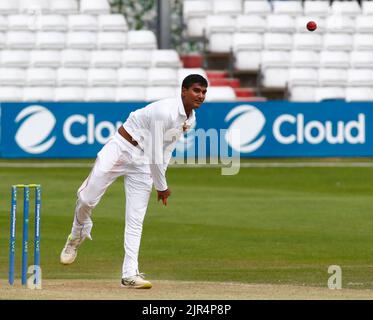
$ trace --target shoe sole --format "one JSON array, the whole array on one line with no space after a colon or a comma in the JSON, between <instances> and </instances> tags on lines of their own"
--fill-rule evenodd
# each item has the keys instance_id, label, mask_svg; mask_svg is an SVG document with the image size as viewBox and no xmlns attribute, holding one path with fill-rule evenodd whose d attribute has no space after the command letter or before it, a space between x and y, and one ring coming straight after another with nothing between
<instances>
[{"instance_id":1,"label":"shoe sole","mask_svg":"<svg viewBox=\"0 0 373 320\"><path fill-rule=\"evenodd\" d=\"M150 284L146 284L137 286L130 286L121 284L121 287L128 289L148 289L152 288L152 284L148 283Z\"/></svg>"},{"instance_id":2,"label":"shoe sole","mask_svg":"<svg viewBox=\"0 0 373 320\"><path fill-rule=\"evenodd\" d=\"M73 263L74 263L74 262L76 259L77 255L76 255L73 260L68 262L66 261L62 261L61 257L60 260L60 264L65 265L69 265Z\"/></svg>"},{"instance_id":3,"label":"shoe sole","mask_svg":"<svg viewBox=\"0 0 373 320\"><path fill-rule=\"evenodd\" d=\"M70 265L75 261L69 262L64 262L60 261L60 264L65 265Z\"/></svg>"}]
</instances>

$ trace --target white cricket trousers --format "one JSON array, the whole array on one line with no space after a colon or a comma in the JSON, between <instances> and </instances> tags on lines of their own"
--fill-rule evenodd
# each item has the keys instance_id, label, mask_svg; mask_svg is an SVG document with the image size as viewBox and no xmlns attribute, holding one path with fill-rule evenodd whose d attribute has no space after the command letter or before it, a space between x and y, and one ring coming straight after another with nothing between
<instances>
[{"instance_id":1,"label":"white cricket trousers","mask_svg":"<svg viewBox=\"0 0 373 320\"><path fill-rule=\"evenodd\" d=\"M138 266L138 257L142 232L143 222L152 188L153 181L151 177L149 165L145 163L141 157L141 150L128 142L123 137L116 133L104 146L98 154L96 161L89 175L77 192L77 200L72 231L73 237L86 237L91 238L90 234L93 224L91 217L92 211L96 206L107 189L119 176L125 176L124 182L126 201L125 217L124 246L125 254L122 269L122 277L128 277L139 273Z\"/></svg>"}]
</instances>

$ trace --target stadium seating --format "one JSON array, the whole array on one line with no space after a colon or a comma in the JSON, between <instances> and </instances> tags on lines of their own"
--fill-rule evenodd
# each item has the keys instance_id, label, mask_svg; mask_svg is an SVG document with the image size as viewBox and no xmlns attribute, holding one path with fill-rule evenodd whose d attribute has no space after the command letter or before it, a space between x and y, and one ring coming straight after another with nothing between
<instances>
[{"instance_id":1,"label":"stadium seating","mask_svg":"<svg viewBox=\"0 0 373 320\"><path fill-rule=\"evenodd\" d=\"M131 87L128 86L124 87L117 87L116 90L115 97L116 101L120 102L123 101L144 101L146 100L146 96L145 87L142 86L138 87Z\"/></svg>"},{"instance_id":2,"label":"stadium seating","mask_svg":"<svg viewBox=\"0 0 373 320\"><path fill-rule=\"evenodd\" d=\"M85 101L85 93L86 89L83 87L72 86L74 87L56 87L55 90L54 96L54 100L58 102L80 102Z\"/></svg>"},{"instance_id":3,"label":"stadium seating","mask_svg":"<svg viewBox=\"0 0 373 320\"><path fill-rule=\"evenodd\" d=\"M208 76L208 72L202 69L184 69L179 54L174 50L159 50L155 34L148 30L130 30L126 19L123 15L110 12L109 0L0 0L0 69L6 69L0 77L0 100L15 101L27 101L33 97L43 100L50 96L57 101L90 101L100 101L110 94L107 101L120 101L150 99L177 92L182 79L187 73L195 72ZM206 38L208 53L233 55L232 64L234 71L257 74L259 86L263 88L281 88L289 91L291 100L312 101L335 98L357 99L356 92L360 92L363 100L370 98L370 90L364 90L373 87L370 70L373 70L373 1L337 1L332 2L315 0L296 1L264 0L184 0L182 17L186 27L186 36ZM208 90L213 92L209 98L216 102L218 98L230 100L237 97L235 83L226 78L222 81L208 79L212 87ZM317 31L309 32L305 26L310 19L316 21L318 26ZM310 88L306 95L299 94L305 88ZM9 88L9 94L5 93L4 88Z\"/></svg>"},{"instance_id":4,"label":"stadium seating","mask_svg":"<svg viewBox=\"0 0 373 320\"><path fill-rule=\"evenodd\" d=\"M67 15L76 14L79 12L78 5L78 1L76 0L50 0L50 12L52 12L56 14Z\"/></svg>"},{"instance_id":5,"label":"stadium seating","mask_svg":"<svg viewBox=\"0 0 373 320\"><path fill-rule=\"evenodd\" d=\"M212 102L217 101L232 101L236 100L236 96L234 91L231 87L227 86L224 86L220 87L210 87L206 95L206 101Z\"/></svg>"},{"instance_id":6,"label":"stadium seating","mask_svg":"<svg viewBox=\"0 0 373 320\"><path fill-rule=\"evenodd\" d=\"M116 68L116 69L121 67L121 52L116 50L96 50L91 52L90 66L94 68Z\"/></svg>"},{"instance_id":7,"label":"stadium seating","mask_svg":"<svg viewBox=\"0 0 373 320\"><path fill-rule=\"evenodd\" d=\"M61 68L57 70L57 85L60 86L85 86L87 83L87 73L85 69L73 68Z\"/></svg>"},{"instance_id":8,"label":"stadium seating","mask_svg":"<svg viewBox=\"0 0 373 320\"><path fill-rule=\"evenodd\" d=\"M158 50L156 35L150 30L130 30L124 15L110 12L109 0L1 0L0 8L0 101L141 101L176 95L180 90L180 75L184 77L192 71L183 69L180 57L176 50ZM224 4L217 2L215 8L207 4L206 9L210 14L233 14L229 1ZM203 17L200 5L196 11L192 6L184 13L185 17ZM237 0L235 12L241 12L241 0ZM194 71L206 75L203 70Z\"/></svg>"},{"instance_id":9,"label":"stadium seating","mask_svg":"<svg viewBox=\"0 0 373 320\"><path fill-rule=\"evenodd\" d=\"M52 87L55 86L56 82L56 72L54 69L48 68L29 68L28 70L27 68L26 78L26 82L27 86L43 86L48 87L48 86Z\"/></svg>"},{"instance_id":10,"label":"stadium seating","mask_svg":"<svg viewBox=\"0 0 373 320\"><path fill-rule=\"evenodd\" d=\"M25 87L23 90L23 101L46 101L46 102L50 101L54 101L54 91L55 91L54 87L43 87L37 86L39 87Z\"/></svg>"},{"instance_id":11,"label":"stadium seating","mask_svg":"<svg viewBox=\"0 0 373 320\"><path fill-rule=\"evenodd\" d=\"M115 96L115 88L111 87L96 87L94 88L90 87L86 89L85 96L85 101L98 102L106 102L115 101L116 97Z\"/></svg>"},{"instance_id":12,"label":"stadium seating","mask_svg":"<svg viewBox=\"0 0 373 320\"><path fill-rule=\"evenodd\" d=\"M234 56L233 70L239 72L257 72L260 85L264 88L287 88L293 101L320 101L333 98L340 99L351 97L356 100L355 92L361 92L363 100L370 97L370 91L364 89L372 87L371 72L360 69L373 68L373 1L341 1L309 0L302 1L258 0L242 0L240 12L240 1L233 1L230 9L226 7L226 1L212 0L201 1L185 0L184 8L191 8L195 4L193 17L199 17L200 28L208 43L208 50L212 53L230 53ZM307 22L312 20L317 22L317 30L310 33L306 27ZM204 4L203 14L199 15L197 1ZM189 27L189 13L184 15L185 25ZM307 94L302 95L301 91L312 87ZM353 85L353 91L348 89Z\"/></svg>"},{"instance_id":13,"label":"stadium seating","mask_svg":"<svg viewBox=\"0 0 373 320\"><path fill-rule=\"evenodd\" d=\"M9 69L4 68L0 68L0 86L21 86L25 85L26 81L25 82L26 77L26 73L24 69L18 68L7 68Z\"/></svg>"},{"instance_id":14,"label":"stadium seating","mask_svg":"<svg viewBox=\"0 0 373 320\"><path fill-rule=\"evenodd\" d=\"M143 68L120 68L118 71L118 82L119 86L144 86L144 87L148 85L148 73L147 69Z\"/></svg>"},{"instance_id":15,"label":"stadium seating","mask_svg":"<svg viewBox=\"0 0 373 320\"><path fill-rule=\"evenodd\" d=\"M20 87L0 86L0 101L7 102L15 102L20 101L20 97L23 97L23 89L24 88Z\"/></svg>"}]
</instances>

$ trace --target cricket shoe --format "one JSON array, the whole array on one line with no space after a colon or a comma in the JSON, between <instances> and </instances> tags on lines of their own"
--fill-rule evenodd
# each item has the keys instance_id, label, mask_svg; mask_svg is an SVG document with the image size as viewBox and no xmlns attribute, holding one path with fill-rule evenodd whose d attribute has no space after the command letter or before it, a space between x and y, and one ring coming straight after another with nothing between
<instances>
[{"instance_id":1,"label":"cricket shoe","mask_svg":"<svg viewBox=\"0 0 373 320\"><path fill-rule=\"evenodd\" d=\"M122 278L121 282L121 286L126 288L141 289L150 289L152 286L151 282L145 280L145 278L144 274L140 273L136 275L130 277Z\"/></svg>"},{"instance_id":2,"label":"cricket shoe","mask_svg":"<svg viewBox=\"0 0 373 320\"><path fill-rule=\"evenodd\" d=\"M66 265L72 264L76 258L77 254L77 250L78 248L82 243L85 239L85 237L83 238L79 238L73 239L71 234L70 234L67 239L66 243L61 253L60 258L60 263Z\"/></svg>"}]
</instances>

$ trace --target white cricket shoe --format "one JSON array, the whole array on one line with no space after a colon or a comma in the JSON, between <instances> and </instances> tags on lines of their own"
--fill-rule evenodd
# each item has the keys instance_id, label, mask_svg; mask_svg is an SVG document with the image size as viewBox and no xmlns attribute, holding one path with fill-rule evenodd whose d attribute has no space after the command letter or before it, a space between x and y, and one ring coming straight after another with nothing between
<instances>
[{"instance_id":1,"label":"white cricket shoe","mask_svg":"<svg viewBox=\"0 0 373 320\"><path fill-rule=\"evenodd\" d=\"M122 278L121 282L121 286L126 288L141 289L150 289L152 286L151 282L145 280L144 274L140 273L136 275L130 277Z\"/></svg>"},{"instance_id":2,"label":"white cricket shoe","mask_svg":"<svg viewBox=\"0 0 373 320\"><path fill-rule=\"evenodd\" d=\"M77 250L78 248L84 240L86 238L80 238L72 239L72 235L70 234L67 239L65 246L62 251L60 257L60 263L66 265L72 264L76 258L77 254Z\"/></svg>"}]
</instances>

